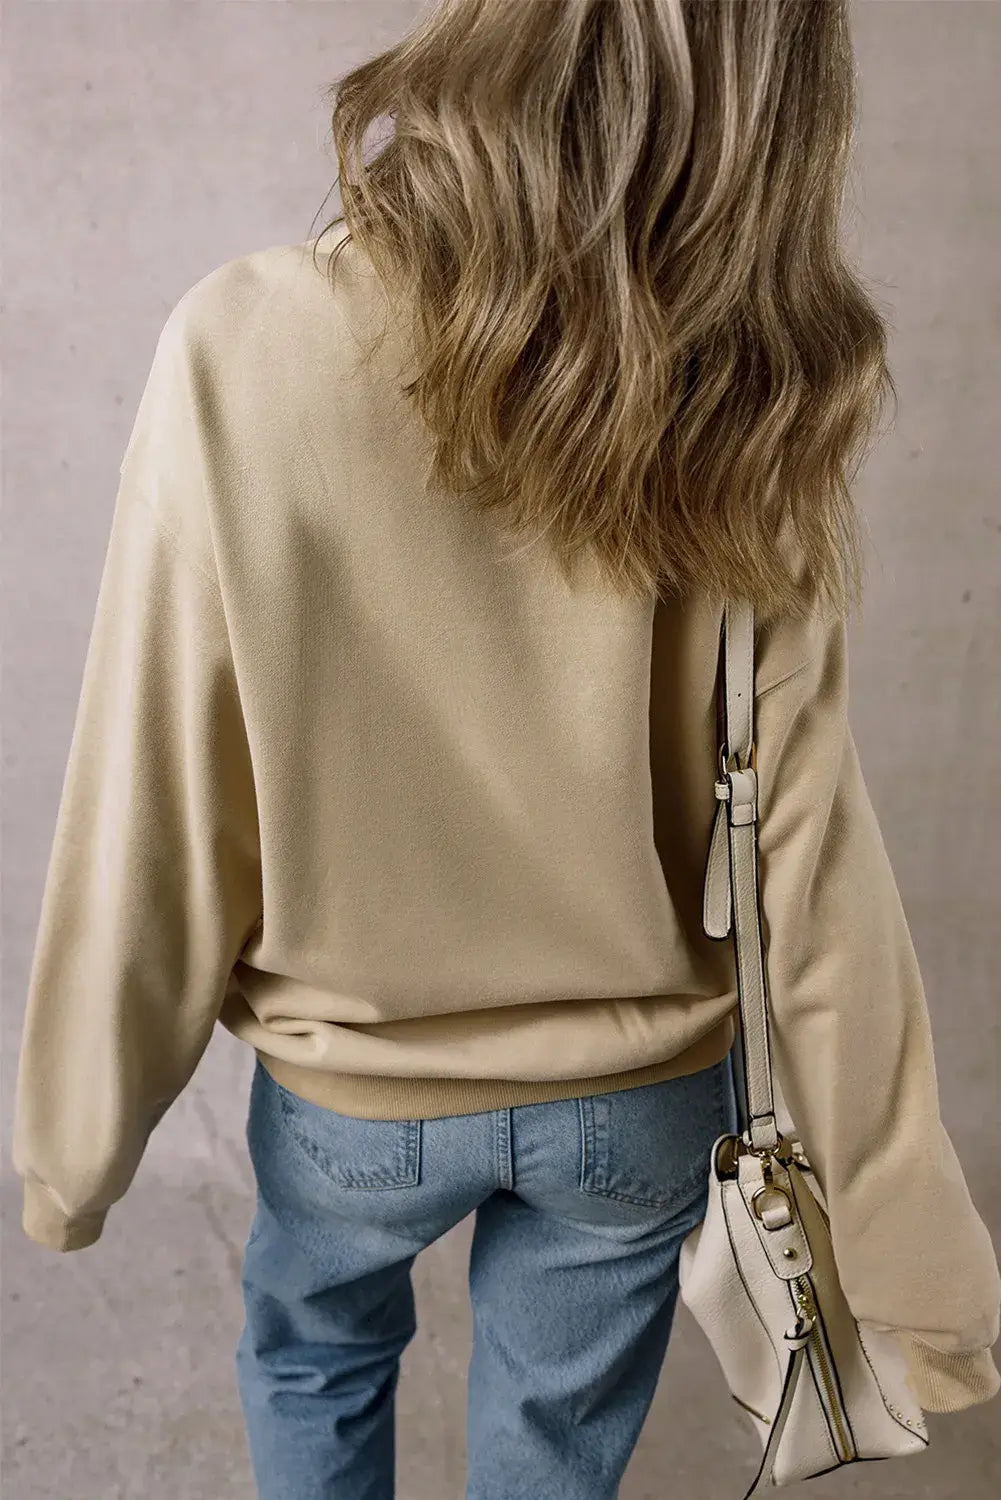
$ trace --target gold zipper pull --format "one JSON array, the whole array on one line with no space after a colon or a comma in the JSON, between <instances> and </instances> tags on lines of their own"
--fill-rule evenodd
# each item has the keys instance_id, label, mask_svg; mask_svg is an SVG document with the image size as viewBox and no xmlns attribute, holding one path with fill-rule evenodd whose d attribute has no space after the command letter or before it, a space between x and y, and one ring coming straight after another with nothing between
<instances>
[{"instance_id":1,"label":"gold zipper pull","mask_svg":"<svg viewBox=\"0 0 1001 1500\"><path fill-rule=\"evenodd\" d=\"M799 1305L809 1317L815 1321L817 1314L817 1310L813 1295L812 1288L808 1280L799 1277L796 1282L796 1300Z\"/></svg>"},{"instance_id":2,"label":"gold zipper pull","mask_svg":"<svg viewBox=\"0 0 1001 1500\"><path fill-rule=\"evenodd\" d=\"M817 1311L809 1281L800 1277L795 1283L797 1304L800 1310L794 1328L785 1332L784 1337L792 1347L801 1347L807 1340L815 1327L817 1319Z\"/></svg>"}]
</instances>

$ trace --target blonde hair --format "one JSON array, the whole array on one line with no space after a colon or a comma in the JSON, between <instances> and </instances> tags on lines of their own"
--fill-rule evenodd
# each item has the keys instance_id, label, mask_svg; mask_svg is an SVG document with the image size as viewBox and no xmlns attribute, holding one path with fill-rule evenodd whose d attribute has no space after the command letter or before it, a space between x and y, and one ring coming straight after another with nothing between
<instances>
[{"instance_id":1,"label":"blonde hair","mask_svg":"<svg viewBox=\"0 0 1001 1500\"><path fill-rule=\"evenodd\" d=\"M437 0L402 41L345 74L328 89L343 211L327 224L349 228L327 264L332 280L339 253L353 238L411 309L417 377L404 387L434 439L433 482L487 508L502 507L514 531L548 534L566 578L585 549L613 584L642 594L698 590L749 597L761 615L806 613L819 595L842 613L861 602L864 554L849 485L862 460L886 390L897 394L887 365L885 324L839 245L839 221L854 126L855 76L845 0ZM361 157L368 127L390 115L396 130L369 163Z\"/></svg>"}]
</instances>

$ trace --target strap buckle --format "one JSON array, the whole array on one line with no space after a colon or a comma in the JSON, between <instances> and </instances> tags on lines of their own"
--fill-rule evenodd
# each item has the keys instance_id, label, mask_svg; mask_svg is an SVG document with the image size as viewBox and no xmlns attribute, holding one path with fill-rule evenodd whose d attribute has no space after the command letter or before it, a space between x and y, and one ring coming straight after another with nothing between
<instances>
[{"instance_id":1,"label":"strap buckle","mask_svg":"<svg viewBox=\"0 0 1001 1500\"><path fill-rule=\"evenodd\" d=\"M756 771L756 744L752 739L749 757L746 765L741 765L739 753L735 751L728 755L725 742L721 743L719 750L719 763L720 779L724 778L729 770L745 770L749 768Z\"/></svg>"}]
</instances>

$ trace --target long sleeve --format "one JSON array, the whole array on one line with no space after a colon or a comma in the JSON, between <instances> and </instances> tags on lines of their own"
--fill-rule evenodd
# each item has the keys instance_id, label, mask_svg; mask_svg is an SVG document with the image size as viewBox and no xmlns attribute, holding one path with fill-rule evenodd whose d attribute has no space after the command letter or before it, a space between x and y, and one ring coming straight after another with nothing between
<instances>
[{"instance_id":1,"label":"long sleeve","mask_svg":"<svg viewBox=\"0 0 1001 1500\"><path fill-rule=\"evenodd\" d=\"M781 1097L809 1156L828 1205L836 1263L855 1318L899 1333L922 1404L932 1410L954 1409L990 1398L1001 1385L989 1348L998 1339L1001 1280L991 1238L971 1199L957 1155L941 1120L929 1016L913 943L848 721L848 673L846 625L840 621L827 628L821 649L790 679L761 695L757 709L756 755L759 780L759 867L773 1040L773 1059Z\"/></svg>"},{"instance_id":2,"label":"long sleeve","mask_svg":"<svg viewBox=\"0 0 1001 1500\"><path fill-rule=\"evenodd\" d=\"M121 474L55 829L31 971L17 1077L12 1161L23 1182L23 1230L37 1243L59 1250L81 1249L100 1238L108 1208L124 1195L137 1169L151 1131L184 1087L209 1042L233 964L261 909L259 843L252 767L218 581L212 571L202 504L199 436L177 312L161 336Z\"/></svg>"}]
</instances>

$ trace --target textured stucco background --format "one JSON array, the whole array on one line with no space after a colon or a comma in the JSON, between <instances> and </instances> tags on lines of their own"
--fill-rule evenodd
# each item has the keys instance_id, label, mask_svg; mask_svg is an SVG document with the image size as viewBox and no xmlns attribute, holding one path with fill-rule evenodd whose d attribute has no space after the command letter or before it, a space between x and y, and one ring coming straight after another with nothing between
<instances>
[{"instance_id":1,"label":"textured stucco background","mask_svg":"<svg viewBox=\"0 0 1001 1500\"><path fill-rule=\"evenodd\" d=\"M254 1494L234 1381L233 1350L242 1322L237 1273L253 1201L243 1128L252 1057L220 1028L195 1078L156 1130L137 1178L94 1248L64 1256L35 1247L20 1231L20 1192L7 1152L23 998L49 848L122 453L162 321L179 295L214 266L251 249L306 239L335 209L323 85L406 30L420 7L398 0L183 0L8 0L3 6L3 437L4 633L3 1500L233 1500ZM1001 621L1001 350L1000 5L992 0L862 0L853 9L862 101L849 233L870 287L890 321L900 412L855 483L871 531L868 605L854 633L852 723L923 968L936 1039L943 1112L982 1214L1001 1232L997 951L1001 854L991 790L999 780ZM464 1290L466 1225L417 1263L420 1332L405 1361L399 1401L400 1500L463 1493L463 1391L469 1332ZM622 1492L624 1500L669 1496L737 1497L752 1472L756 1445L729 1402L707 1345L682 1308L660 1391ZM813 1495L935 1496L982 1500L1001 1491L1001 1406L930 1419L933 1446L922 1458L850 1469L814 1482Z\"/></svg>"}]
</instances>

